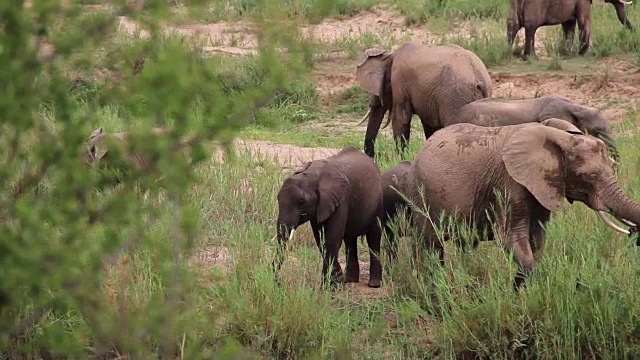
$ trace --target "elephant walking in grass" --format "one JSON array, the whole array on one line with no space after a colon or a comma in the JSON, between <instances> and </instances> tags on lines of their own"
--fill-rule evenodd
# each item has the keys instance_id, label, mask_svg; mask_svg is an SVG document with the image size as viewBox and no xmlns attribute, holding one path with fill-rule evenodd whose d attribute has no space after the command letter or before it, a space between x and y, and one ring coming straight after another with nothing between
<instances>
[{"instance_id":1,"label":"elephant walking in grass","mask_svg":"<svg viewBox=\"0 0 640 360\"><path fill-rule=\"evenodd\" d=\"M330 272L332 285L344 282L359 282L359 265L357 253L357 238L366 234L370 257L370 275L368 286L376 288L381 286L382 269L379 257L381 232L380 223L383 206L381 175L378 167L372 159L356 148L349 146L344 148L338 153L325 159L306 163L285 179L277 196L279 211L277 221L277 232L278 250L273 262L274 270L278 273L283 261L285 241L292 237L296 228L306 222L310 222L317 245L323 255L323 280ZM346 249L346 276L344 276L337 257L344 238ZM324 233L324 245L320 240Z\"/></svg>"},{"instance_id":2,"label":"elephant walking in grass","mask_svg":"<svg viewBox=\"0 0 640 360\"><path fill-rule=\"evenodd\" d=\"M630 227L640 223L640 204L626 197L616 180L612 160L607 154L606 146L600 139L584 134L569 122L559 119L549 119L541 122L497 127L484 127L466 123L451 125L437 132L427 140L409 170L403 188L412 203L422 209L426 202L429 206L427 214L414 208L412 212L422 244L428 249L438 250L440 262L444 264L444 249L431 221L437 225L441 212L454 217L457 222L464 221L480 233L487 234L485 240L494 239L492 223L503 236L505 249L513 253L518 269L515 279L515 288L519 287L533 270L535 261L542 255L545 239L544 225L549 221L551 211L560 211L565 198L571 203L579 201L596 211L607 225L620 232L630 233L606 217L607 212Z\"/></svg>"},{"instance_id":3,"label":"elephant walking in grass","mask_svg":"<svg viewBox=\"0 0 640 360\"><path fill-rule=\"evenodd\" d=\"M552 118L556 118L566 120L582 131L600 138L606 145L614 161L618 161L618 153L613 141L609 134L607 121L602 117L601 113L597 108L581 105L567 98L558 96L542 96L534 99L481 99L463 106L455 116L445 121L449 125L460 123L470 123L482 126L496 126L513 125L532 122L540 122Z\"/></svg>"},{"instance_id":4,"label":"elephant walking in grass","mask_svg":"<svg viewBox=\"0 0 640 360\"><path fill-rule=\"evenodd\" d=\"M516 34L521 28L525 28L525 38L524 57L535 56L535 33L539 27L561 24L565 43L563 51L566 56L570 54L577 24L580 31L580 43L579 54L584 55L588 50L590 44L591 30L591 8L592 0L510 0L510 8L507 23L507 32L508 44L512 47ZM619 22L634 32L634 28L626 16L625 5L631 4L631 1L619 0L603 0L614 6Z\"/></svg>"},{"instance_id":5,"label":"elephant walking in grass","mask_svg":"<svg viewBox=\"0 0 640 360\"><path fill-rule=\"evenodd\" d=\"M376 48L366 49L357 62L356 76L360 85L370 93L369 108L361 122L368 121L364 144L364 152L373 158L375 151L375 142L384 116L388 111L398 151L404 151L410 138L410 123L413 114L417 114L422 123L426 139L443 126L442 119L451 117L462 106L478 99L491 97L492 89L491 79L483 62L472 52L456 45L429 46L411 41L405 43L393 52Z\"/></svg>"}]
</instances>

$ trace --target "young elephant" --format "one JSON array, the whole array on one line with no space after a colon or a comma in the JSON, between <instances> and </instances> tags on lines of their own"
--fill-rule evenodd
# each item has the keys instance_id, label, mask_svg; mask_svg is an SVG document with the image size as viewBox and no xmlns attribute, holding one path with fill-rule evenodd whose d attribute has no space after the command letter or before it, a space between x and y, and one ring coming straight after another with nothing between
<instances>
[{"instance_id":1,"label":"young elephant","mask_svg":"<svg viewBox=\"0 0 640 360\"><path fill-rule=\"evenodd\" d=\"M591 31L591 6L592 0L510 0L510 9L507 24L507 31L508 43L511 47L517 33L523 26L525 30L525 40L524 57L535 56L534 44L536 30L540 27L561 24L565 42L564 53L568 55L571 51L576 24L576 22L580 30L580 43L579 54L584 55L589 48ZM632 2L623 0L605 0L603 1L614 5L619 22L634 32L634 28L627 18L624 7Z\"/></svg>"},{"instance_id":2,"label":"young elephant","mask_svg":"<svg viewBox=\"0 0 640 360\"><path fill-rule=\"evenodd\" d=\"M293 235L295 229L306 222L310 222L317 245L323 255L323 277L331 270L331 284L359 281L359 266L357 252L357 237L366 235L370 256L370 275L368 286L376 288L381 286L382 268L379 258L381 231L379 223L382 213L382 188L380 170L370 157L354 147L347 146L338 153L325 159L308 162L285 179L277 196L279 207L277 230L278 251L273 263L276 273L282 266L285 241ZM346 279L336 258L344 238L346 249L347 263ZM321 233L324 233L324 247L321 241Z\"/></svg>"},{"instance_id":3,"label":"young elephant","mask_svg":"<svg viewBox=\"0 0 640 360\"><path fill-rule=\"evenodd\" d=\"M446 121L447 125L459 123L469 123L481 126L501 126L543 121L547 119L554 118L566 120L581 130L598 137L606 144L614 160L618 161L618 153L608 131L607 121L602 116L597 108L581 105L567 98L558 96L542 96L537 98L527 99L481 99L462 106L457 114Z\"/></svg>"},{"instance_id":4,"label":"young elephant","mask_svg":"<svg viewBox=\"0 0 640 360\"><path fill-rule=\"evenodd\" d=\"M570 203L580 201L596 211L607 225L620 232L629 233L605 217L605 213L611 214L626 224L632 226L640 223L640 204L626 197L616 180L612 161L607 154L605 144L599 139L583 134L571 124L561 119L548 119L543 124L534 123L497 127L484 127L465 123L452 125L437 132L426 141L407 174L407 183L404 187L413 203L424 209L419 190L423 189L431 220L436 224L442 211L470 225L481 233L487 234L486 241L494 238L492 223L504 234L505 248L512 252L519 269L515 281L516 289L532 270L544 247L544 226L549 220L551 211L560 211L565 197ZM436 235L432 225L423 214L413 211L414 221L427 248L438 249L441 264L444 260L443 247Z\"/></svg>"},{"instance_id":5,"label":"young elephant","mask_svg":"<svg viewBox=\"0 0 640 360\"><path fill-rule=\"evenodd\" d=\"M404 216L409 219L409 213L407 204L405 200L401 195L402 191L401 184L409 169L412 163L411 161L405 160L383 172L382 176L383 198L383 219L382 223L391 247L390 252L390 258L395 258L397 243L390 223L397 215Z\"/></svg>"}]
</instances>

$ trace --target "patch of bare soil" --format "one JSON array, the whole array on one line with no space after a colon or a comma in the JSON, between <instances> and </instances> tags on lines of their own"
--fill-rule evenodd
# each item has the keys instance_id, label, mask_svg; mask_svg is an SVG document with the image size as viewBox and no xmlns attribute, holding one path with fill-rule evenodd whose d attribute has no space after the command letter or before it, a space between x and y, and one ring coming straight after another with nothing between
<instances>
[{"instance_id":1,"label":"patch of bare soil","mask_svg":"<svg viewBox=\"0 0 640 360\"><path fill-rule=\"evenodd\" d=\"M279 144L268 141L263 141L255 140L251 141L237 140L237 145L239 149L248 150L254 158L261 159L269 159L284 167L296 167L305 162L325 158L335 154L341 150L336 148L313 147L315 148L301 147L289 144Z\"/></svg>"},{"instance_id":2,"label":"patch of bare soil","mask_svg":"<svg viewBox=\"0 0 640 360\"><path fill-rule=\"evenodd\" d=\"M629 110L636 109L640 106L639 99L634 94L640 93L640 73L625 74L621 73L614 74L606 73L587 75L547 74L536 73L532 74L518 74L490 72L494 87L493 98L530 98L545 95L555 95L567 97L581 104L599 108L603 116L611 123L619 122L626 115Z\"/></svg>"},{"instance_id":3,"label":"patch of bare soil","mask_svg":"<svg viewBox=\"0 0 640 360\"><path fill-rule=\"evenodd\" d=\"M230 249L220 245L208 245L196 251L190 259L190 264L198 269L202 269L204 281L211 281L210 272L213 269L220 271L220 281L224 281L226 277L231 271L234 265ZM317 257L310 259L311 262L304 262L297 258L289 252L279 273L279 278L282 283L289 284L302 281L320 284L320 274L322 266L322 262L319 252ZM388 294L389 288L389 284L384 284L379 288L371 288L367 285L369 278L369 261L359 261L360 275L359 283L351 283L345 284L343 290L346 295L356 300L361 300L377 298ZM338 260L343 270L347 268L344 253L344 248Z\"/></svg>"},{"instance_id":4,"label":"patch of bare soil","mask_svg":"<svg viewBox=\"0 0 640 360\"><path fill-rule=\"evenodd\" d=\"M441 37L428 30L425 25L413 26L406 26L404 17L399 13L384 6L377 6L370 10L364 11L349 19L343 20L328 18L317 24L306 25L301 28L302 35L319 42L330 43L359 38L364 34L369 33L381 38L386 43L399 43L401 39L418 41L426 43L435 43L440 41ZM258 42L251 22L243 21L228 22L223 21L211 24L193 24L172 26L164 25L165 32L182 35L202 41L203 50L207 53L220 52L235 55L244 55L254 53ZM147 37L149 32L132 19L123 16L119 18L121 31L128 35L135 36ZM462 27L456 32L469 35L472 29L468 27ZM398 46L390 46L391 50Z\"/></svg>"}]
</instances>

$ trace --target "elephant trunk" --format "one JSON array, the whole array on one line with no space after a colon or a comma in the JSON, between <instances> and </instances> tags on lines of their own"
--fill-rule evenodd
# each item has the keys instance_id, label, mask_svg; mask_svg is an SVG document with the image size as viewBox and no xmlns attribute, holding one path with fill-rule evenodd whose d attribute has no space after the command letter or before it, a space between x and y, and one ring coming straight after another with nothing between
<instances>
[{"instance_id":1,"label":"elephant trunk","mask_svg":"<svg viewBox=\"0 0 640 360\"><path fill-rule=\"evenodd\" d=\"M627 225L632 226L640 223L640 203L639 203L628 198L623 192L616 180L613 177L606 186L605 190L603 192L603 197L604 205L614 217ZM628 234L628 231L620 231L623 232ZM612 226L608 222L607 225ZM601 217L604 215L600 213ZM615 229L619 231L621 229Z\"/></svg>"},{"instance_id":2,"label":"elephant trunk","mask_svg":"<svg viewBox=\"0 0 640 360\"><path fill-rule=\"evenodd\" d=\"M293 236L298 223L297 219L286 219L279 215L277 222L277 234L276 232L277 245L275 257L272 264L275 272L278 272L281 267L284 260L284 252L286 248L286 242L291 240Z\"/></svg>"},{"instance_id":3,"label":"elephant trunk","mask_svg":"<svg viewBox=\"0 0 640 360\"><path fill-rule=\"evenodd\" d=\"M611 3L614 7L615 8L617 17L620 23L626 26L629 30L634 31L635 31L635 29L626 16L625 5L628 5L632 3L632 1L618 0L609 0L611 1L606 1Z\"/></svg>"}]
</instances>

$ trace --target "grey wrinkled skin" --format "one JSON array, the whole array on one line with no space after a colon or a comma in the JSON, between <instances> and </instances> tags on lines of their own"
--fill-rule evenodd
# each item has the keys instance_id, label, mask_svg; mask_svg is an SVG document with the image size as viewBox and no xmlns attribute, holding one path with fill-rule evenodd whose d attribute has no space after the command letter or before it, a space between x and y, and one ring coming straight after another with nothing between
<instances>
[{"instance_id":1,"label":"grey wrinkled skin","mask_svg":"<svg viewBox=\"0 0 640 360\"><path fill-rule=\"evenodd\" d=\"M442 119L452 116L461 106L478 99L490 97L492 92L492 82L485 65L474 53L456 45L428 46L410 40L392 52L374 48L365 50L357 62L356 77L360 85L370 93L368 123L364 143L364 152L373 158L375 151L375 141L385 115L388 111L397 148L400 152L404 152L410 137L410 124L412 115L416 114L420 119L427 138L435 131L443 126Z\"/></svg>"},{"instance_id":2,"label":"grey wrinkled skin","mask_svg":"<svg viewBox=\"0 0 640 360\"><path fill-rule=\"evenodd\" d=\"M509 46L512 46L517 33L521 28L525 28L525 38L524 59L535 55L534 43L536 30L541 26L562 25L563 35L565 42L563 52L566 56L571 53L576 24L580 31L580 47L578 53L583 56L587 51L590 45L591 27L591 0L510 0L510 7L507 22L507 38ZM625 5L619 0L603 0L614 6L618 20L630 30L635 31L633 26L626 16Z\"/></svg>"},{"instance_id":3,"label":"grey wrinkled skin","mask_svg":"<svg viewBox=\"0 0 640 360\"><path fill-rule=\"evenodd\" d=\"M461 123L469 123L481 126L496 126L513 125L534 122L541 122L548 119L554 118L566 120L582 131L598 137L604 141L614 160L618 161L618 152L609 134L607 121L602 116L597 108L581 105L567 98L558 96L542 96L534 99L481 99L465 105L461 107L459 112L454 116L445 120L446 125Z\"/></svg>"},{"instance_id":4,"label":"grey wrinkled skin","mask_svg":"<svg viewBox=\"0 0 640 360\"><path fill-rule=\"evenodd\" d=\"M428 213L434 224L439 224L442 210L446 216L452 216L458 224L465 223L480 234L480 240L492 240L499 234L507 251L512 252L519 269L514 282L515 288L519 287L533 270L535 261L542 255L545 237L544 225L549 221L551 211L560 211L565 199L571 203L579 201L596 211L608 213L620 220L625 219L636 224L640 221L640 204L631 200L624 194L615 178L613 163L607 153L605 145L600 139L580 133L574 126L563 120L555 119L550 121L497 127L484 127L466 123L455 124L438 131L426 141L408 172L404 190L411 201L422 209L428 205ZM412 209L412 217L419 234L418 246L438 251L441 263L444 263L443 239L439 239L431 222L422 214ZM424 194L424 202L420 195L421 189Z\"/></svg>"},{"instance_id":5,"label":"grey wrinkled skin","mask_svg":"<svg viewBox=\"0 0 640 360\"><path fill-rule=\"evenodd\" d=\"M369 287L380 288L382 277L382 269L379 257L381 232L380 224L383 206L381 177L379 168L372 159L356 148L348 146L329 158L306 163L285 179L277 195L278 207L278 217L276 221L278 248L273 264L274 270L278 272L283 262L285 244L291 233L302 224L310 222L316 243L323 256L323 280L330 274L331 286L344 282L358 282L360 273L357 252L357 238L364 235L369 246L370 270ZM343 239L346 247L347 264L345 277L337 258Z\"/></svg>"}]
</instances>

